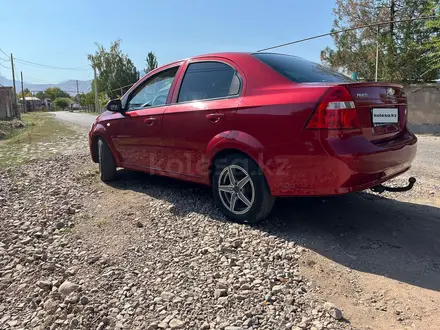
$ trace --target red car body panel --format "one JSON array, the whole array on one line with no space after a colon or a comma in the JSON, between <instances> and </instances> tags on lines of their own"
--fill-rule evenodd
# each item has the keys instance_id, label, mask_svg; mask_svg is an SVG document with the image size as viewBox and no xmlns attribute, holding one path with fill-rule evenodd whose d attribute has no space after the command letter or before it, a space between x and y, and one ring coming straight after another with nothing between
<instances>
[{"instance_id":1,"label":"red car body panel","mask_svg":"<svg viewBox=\"0 0 440 330\"><path fill-rule=\"evenodd\" d=\"M118 166L210 185L210 170L214 157L225 152L241 152L255 160L262 170L274 196L296 196L341 194L371 188L408 170L416 153L417 139L406 127L407 112L405 95L400 85L386 84L350 83L346 84L318 83L301 84L294 83L248 53L223 53L200 56L170 64L152 71L138 82L124 95L123 99L147 79L164 69L180 65L169 92L166 105L133 111L125 114L106 112L98 117L90 132L90 147L93 160L97 160L95 138L102 137L109 144ZM228 98L177 103L180 85L189 64L201 61L216 61L226 63L236 69L241 81L241 90L238 96ZM323 96L334 85L342 85L350 91L357 109L361 129L335 130L306 129L306 125ZM370 109L374 106L398 108L399 123L371 127ZM384 91L390 87L395 88L397 94L389 96ZM367 91L370 98L361 98ZM152 126L147 121L154 118Z\"/></svg>"}]
</instances>

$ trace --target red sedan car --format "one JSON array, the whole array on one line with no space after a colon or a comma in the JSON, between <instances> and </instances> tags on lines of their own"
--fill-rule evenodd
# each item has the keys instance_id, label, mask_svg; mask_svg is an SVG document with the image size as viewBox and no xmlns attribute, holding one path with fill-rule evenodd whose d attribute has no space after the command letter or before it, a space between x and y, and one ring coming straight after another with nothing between
<instances>
[{"instance_id":1,"label":"red sedan car","mask_svg":"<svg viewBox=\"0 0 440 330\"><path fill-rule=\"evenodd\" d=\"M134 85L120 100L111 100L107 106L108 111L98 117L89 134L91 157L99 165L102 181L113 180L119 167L211 185L216 204L229 218L241 222L255 222L267 217L277 196L317 196L343 194L376 187L408 170L415 156L417 139L407 128L407 101L402 86L388 83L358 83L324 66L293 56L270 53L221 53L198 56L166 65L151 72Z\"/></svg>"}]
</instances>

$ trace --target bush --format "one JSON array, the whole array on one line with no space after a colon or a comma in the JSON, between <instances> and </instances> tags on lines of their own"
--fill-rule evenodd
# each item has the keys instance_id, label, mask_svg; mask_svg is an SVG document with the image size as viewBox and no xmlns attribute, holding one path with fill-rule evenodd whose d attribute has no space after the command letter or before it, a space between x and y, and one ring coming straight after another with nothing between
<instances>
[{"instance_id":1,"label":"bush","mask_svg":"<svg viewBox=\"0 0 440 330\"><path fill-rule=\"evenodd\" d=\"M65 109L70 106L73 102L73 101L67 98L59 98L55 99L54 102L53 102L55 106L64 110Z\"/></svg>"}]
</instances>

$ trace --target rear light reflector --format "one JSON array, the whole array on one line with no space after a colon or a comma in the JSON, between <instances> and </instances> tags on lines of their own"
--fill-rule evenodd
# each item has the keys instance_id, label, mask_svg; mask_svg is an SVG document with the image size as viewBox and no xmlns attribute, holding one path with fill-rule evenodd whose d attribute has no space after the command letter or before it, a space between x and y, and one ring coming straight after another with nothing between
<instances>
[{"instance_id":1,"label":"rear light reflector","mask_svg":"<svg viewBox=\"0 0 440 330\"><path fill-rule=\"evenodd\" d=\"M327 110L332 110L347 109L351 109L355 108L355 105L353 101L349 101L345 102L330 102L327 106Z\"/></svg>"},{"instance_id":2,"label":"rear light reflector","mask_svg":"<svg viewBox=\"0 0 440 330\"><path fill-rule=\"evenodd\" d=\"M350 94L346 88L342 86L336 86L330 88L326 93L317 107L314 111L307 125L307 128L314 129L355 129L360 128L360 124L354 102Z\"/></svg>"}]
</instances>

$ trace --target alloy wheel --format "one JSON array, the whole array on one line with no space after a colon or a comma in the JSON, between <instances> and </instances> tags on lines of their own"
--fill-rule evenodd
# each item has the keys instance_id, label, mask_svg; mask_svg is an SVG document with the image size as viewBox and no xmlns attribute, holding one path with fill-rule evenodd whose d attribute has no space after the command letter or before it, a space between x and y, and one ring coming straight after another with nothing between
<instances>
[{"instance_id":1,"label":"alloy wheel","mask_svg":"<svg viewBox=\"0 0 440 330\"><path fill-rule=\"evenodd\" d=\"M255 199L255 189L251 177L245 169L237 165L229 165L221 171L218 181L218 192L223 205L231 212L238 215L243 214L249 211L253 204Z\"/></svg>"}]
</instances>

